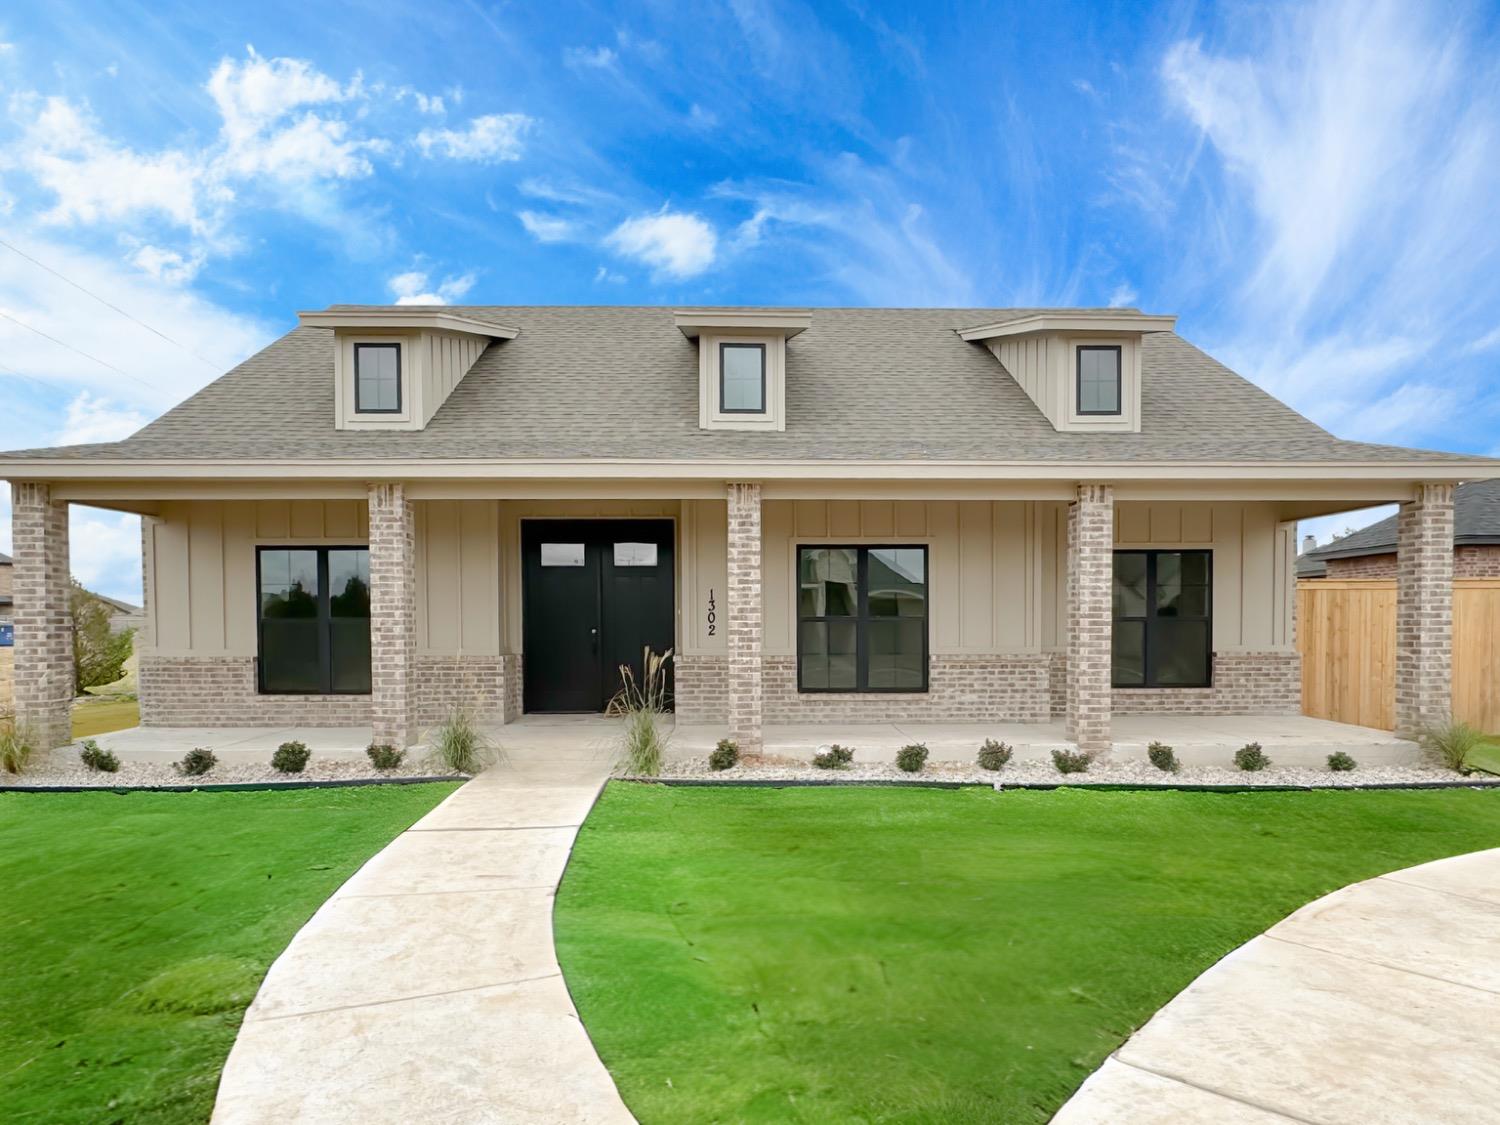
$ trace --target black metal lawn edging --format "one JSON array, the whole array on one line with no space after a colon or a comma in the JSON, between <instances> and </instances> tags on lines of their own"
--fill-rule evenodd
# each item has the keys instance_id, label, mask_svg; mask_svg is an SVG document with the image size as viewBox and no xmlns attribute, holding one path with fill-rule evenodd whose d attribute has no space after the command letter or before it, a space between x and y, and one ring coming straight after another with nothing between
<instances>
[{"instance_id":1,"label":"black metal lawn edging","mask_svg":"<svg viewBox=\"0 0 1500 1125\"><path fill-rule=\"evenodd\" d=\"M122 794L140 792L244 792L328 788L352 788L372 786L421 784L471 780L465 775L415 776L303 780L157 785L95 785L73 784L39 785L0 785L0 793L58 793L91 792Z\"/></svg>"},{"instance_id":2,"label":"black metal lawn edging","mask_svg":"<svg viewBox=\"0 0 1500 1125\"><path fill-rule=\"evenodd\" d=\"M1261 785L1181 783L1072 782L1068 781L999 783L940 779L846 779L828 778L767 779L755 778L655 778L632 776L610 779L642 784L658 784L670 787L699 788L727 787L736 788L918 788L941 789L983 788L1003 792L1021 790L1050 791L1062 789L1115 792L1152 792L1167 791L1221 793L1292 792L1474 789L1500 789L1500 777L1488 780L1393 782L1329 785L1265 784Z\"/></svg>"}]
</instances>

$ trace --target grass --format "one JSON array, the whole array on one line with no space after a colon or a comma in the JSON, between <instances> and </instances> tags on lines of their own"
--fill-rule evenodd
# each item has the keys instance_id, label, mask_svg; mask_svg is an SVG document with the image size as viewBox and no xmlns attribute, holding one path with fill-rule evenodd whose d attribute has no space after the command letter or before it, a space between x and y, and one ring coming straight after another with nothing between
<instances>
[{"instance_id":1,"label":"grass","mask_svg":"<svg viewBox=\"0 0 1500 1125\"><path fill-rule=\"evenodd\" d=\"M1442 856L1500 845L1500 793L1465 790L1222 794L831 789L694 789L611 783L584 826L557 899L555 925L561 963L582 1018L632 1110L643 1123L712 1121L1043 1122L1125 1037L1215 960L1308 901L1351 882Z\"/></svg>"},{"instance_id":2,"label":"grass","mask_svg":"<svg viewBox=\"0 0 1500 1125\"><path fill-rule=\"evenodd\" d=\"M124 699L74 704L71 715L72 735L75 740L139 726L139 702L135 699Z\"/></svg>"},{"instance_id":3,"label":"grass","mask_svg":"<svg viewBox=\"0 0 1500 1125\"><path fill-rule=\"evenodd\" d=\"M0 948L5 949L5 983L0 993L0 1100L7 1123L46 1125L203 1122L209 1118L218 1077L243 1012L270 963L314 910L366 859L455 788L435 785L238 793L0 794L0 886L5 887L5 908L0 913Z\"/></svg>"}]
</instances>

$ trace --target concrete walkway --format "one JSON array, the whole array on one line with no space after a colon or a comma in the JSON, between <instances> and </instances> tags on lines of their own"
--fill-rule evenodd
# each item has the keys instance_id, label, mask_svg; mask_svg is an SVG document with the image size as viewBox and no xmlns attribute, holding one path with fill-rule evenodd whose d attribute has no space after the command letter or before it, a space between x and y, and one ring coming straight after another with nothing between
<instances>
[{"instance_id":1,"label":"concrete walkway","mask_svg":"<svg viewBox=\"0 0 1500 1125\"><path fill-rule=\"evenodd\" d=\"M553 897L578 828L610 771L611 749L599 732L530 724L507 730L505 762L468 783L378 854L325 903L274 963L248 1012L222 1075L213 1120L220 1125L302 1122L337 1123L633 1122L581 1025L555 960L551 925Z\"/></svg>"},{"instance_id":2,"label":"concrete walkway","mask_svg":"<svg viewBox=\"0 0 1500 1125\"><path fill-rule=\"evenodd\" d=\"M1500 848L1426 864L1346 887L1303 908L1223 959L1163 1008L1091 1077L1053 1119L1053 1125L1148 1125L1203 1122L1218 1125L1271 1125L1298 1122L1334 1125L1494 1124L1500 1112Z\"/></svg>"}]
</instances>

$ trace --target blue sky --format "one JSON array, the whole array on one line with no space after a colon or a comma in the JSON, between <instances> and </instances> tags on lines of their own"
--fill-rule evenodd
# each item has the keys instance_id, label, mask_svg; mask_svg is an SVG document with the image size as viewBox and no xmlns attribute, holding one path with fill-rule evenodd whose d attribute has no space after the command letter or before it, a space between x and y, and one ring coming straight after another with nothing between
<instances>
[{"instance_id":1,"label":"blue sky","mask_svg":"<svg viewBox=\"0 0 1500 1125\"><path fill-rule=\"evenodd\" d=\"M1436 3L935 5L782 2L575 4L442 3L203 5L51 2L0 11L0 373L7 447L120 438L294 324L294 311L339 302L1128 305L1180 315L1178 331L1343 437L1472 452L1500 453L1500 12L1493 6ZM74 572L123 598L139 594L138 531L133 519L85 509L74 514ZM1320 535L1369 517L1313 521ZM8 503L0 509L0 550L8 544Z\"/></svg>"}]
</instances>

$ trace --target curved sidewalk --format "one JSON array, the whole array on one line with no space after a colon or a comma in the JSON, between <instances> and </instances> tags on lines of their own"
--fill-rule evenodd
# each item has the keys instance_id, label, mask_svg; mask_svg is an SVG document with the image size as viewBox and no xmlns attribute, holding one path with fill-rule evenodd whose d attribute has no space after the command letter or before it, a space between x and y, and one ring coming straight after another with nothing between
<instances>
[{"instance_id":1,"label":"curved sidewalk","mask_svg":"<svg viewBox=\"0 0 1500 1125\"><path fill-rule=\"evenodd\" d=\"M222 1075L212 1121L218 1125L264 1125L275 1122L362 1123L633 1122L573 1008L555 957L551 925L553 896L577 831L609 772L610 751L601 739L543 731L519 747L506 740L507 761L466 784L372 859L323 905L272 966L245 1018Z\"/></svg>"},{"instance_id":2,"label":"curved sidewalk","mask_svg":"<svg viewBox=\"0 0 1500 1125\"><path fill-rule=\"evenodd\" d=\"M1500 1115L1500 848L1424 864L1346 887L1306 906L1221 960L1158 1012L1096 1071L1053 1119L1054 1125L1145 1125L1202 1122L1218 1125L1283 1125L1287 1122L1360 1125L1430 1123L1492 1125Z\"/></svg>"}]
</instances>

